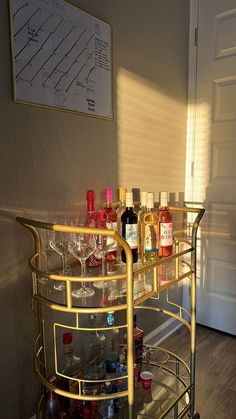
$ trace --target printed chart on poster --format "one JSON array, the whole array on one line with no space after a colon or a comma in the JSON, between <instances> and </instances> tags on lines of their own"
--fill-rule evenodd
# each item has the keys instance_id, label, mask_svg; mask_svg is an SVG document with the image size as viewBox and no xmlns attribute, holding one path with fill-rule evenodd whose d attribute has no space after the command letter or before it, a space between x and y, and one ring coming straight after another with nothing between
<instances>
[{"instance_id":1,"label":"printed chart on poster","mask_svg":"<svg viewBox=\"0 0 236 419\"><path fill-rule=\"evenodd\" d=\"M111 25L77 8L67 1L59 0L10 0L11 33L13 73L14 101L23 102L89 114L97 117L112 118L112 86L111 39Z\"/></svg>"}]
</instances>

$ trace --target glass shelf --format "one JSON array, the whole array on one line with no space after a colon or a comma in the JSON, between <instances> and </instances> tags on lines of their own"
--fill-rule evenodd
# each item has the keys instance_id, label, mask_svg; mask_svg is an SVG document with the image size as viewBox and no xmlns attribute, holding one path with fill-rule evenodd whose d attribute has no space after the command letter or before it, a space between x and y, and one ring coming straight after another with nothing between
<instances>
[{"instance_id":1,"label":"glass shelf","mask_svg":"<svg viewBox=\"0 0 236 419\"><path fill-rule=\"evenodd\" d=\"M185 242L179 242L177 253L175 248L172 256L166 258L158 259L155 262L147 264L140 261L133 265L134 304L137 305L147 300L151 296L168 288L192 274L193 270L189 267L187 262L192 251L191 244ZM126 303L126 263L113 264L113 273L105 277L101 277L101 268L87 268L86 277L82 278L94 291L94 295L87 298L79 298L72 296L72 307L107 307ZM81 273L79 263L75 264L74 260L71 260L69 276L61 277L59 267L49 274L43 273L45 261L44 254L40 253L33 256L31 260L31 266L37 275L37 294L41 297L56 304L66 306L67 296L66 288L62 291L56 290L54 287L56 280L51 278L56 278L61 281L65 277L65 288L68 281L71 285L71 291L80 288ZM103 287L101 282L103 279L112 285L109 287ZM52 257L51 265L55 266L58 262L58 259ZM96 285L99 280L99 289Z\"/></svg>"}]
</instances>

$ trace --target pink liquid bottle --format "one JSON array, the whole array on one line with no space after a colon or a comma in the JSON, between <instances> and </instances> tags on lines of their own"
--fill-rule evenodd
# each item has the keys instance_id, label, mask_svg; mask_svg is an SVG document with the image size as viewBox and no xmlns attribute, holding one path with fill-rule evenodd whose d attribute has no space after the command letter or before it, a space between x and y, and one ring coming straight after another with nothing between
<instances>
[{"instance_id":1,"label":"pink liquid bottle","mask_svg":"<svg viewBox=\"0 0 236 419\"><path fill-rule=\"evenodd\" d=\"M86 226L91 228L95 228L97 223L97 212L95 209L95 194L93 190L89 190L88 189L86 198L87 202L87 215ZM87 263L86 263L88 267L97 267L101 265L101 258L99 254L95 252L88 258Z\"/></svg>"},{"instance_id":2,"label":"pink liquid bottle","mask_svg":"<svg viewBox=\"0 0 236 419\"><path fill-rule=\"evenodd\" d=\"M103 220L107 229L117 230L117 214L115 210L113 209L112 200L112 189L110 188L106 188L105 191L105 205L103 210L101 211L100 220ZM106 255L107 262L108 261L115 261L117 258L117 246L116 242L113 238L109 237L107 237L107 242L106 244L108 249Z\"/></svg>"}]
</instances>

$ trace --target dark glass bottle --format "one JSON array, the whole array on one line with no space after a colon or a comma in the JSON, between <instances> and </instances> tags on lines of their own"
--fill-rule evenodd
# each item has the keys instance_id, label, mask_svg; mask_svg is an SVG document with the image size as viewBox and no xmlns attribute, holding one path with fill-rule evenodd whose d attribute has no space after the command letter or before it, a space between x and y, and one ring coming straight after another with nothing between
<instances>
[{"instance_id":1,"label":"dark glass bottle","mask_svg":"<svg viewBox=\"0 0 236 419\"><path fill-rule=\"evenodd\" d=\"M60 403L58 395L51 390L46 391L46 396L43 410L42 419L57 419L59 418L60 408ZM50 384L55 385L56 379L54 375L50 380L49 379Z\"/></svg>"},{"instance_id":2,"label":"dark glass bottle","mask_svg":"<svg viewBox=\"0 0 236 419\"><path fill-rule=\"evenodd\" d=\"M138 225L137 214L134 212L133 207L133 196L132 192L127 192L126 195L126 209L123 213L121 217L122 227L122 235L129 245L132 251L133 259L133 263L137 262L138 258ZM124 250L122 249L121 253L121 257L123 262L126 262L126 256Z\"/></svg>"}]
</instances>

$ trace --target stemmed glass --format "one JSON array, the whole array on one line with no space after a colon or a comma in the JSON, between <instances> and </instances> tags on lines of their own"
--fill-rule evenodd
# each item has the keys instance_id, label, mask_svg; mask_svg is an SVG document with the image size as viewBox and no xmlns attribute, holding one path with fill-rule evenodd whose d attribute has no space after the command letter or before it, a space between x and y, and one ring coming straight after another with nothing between
<instances>
[{"instance_id":1,"label":"stemmed glass","mask_svg":"<svg viewBox=\"0 0 236 419\"><path fill-rule=\"evenodd\" d=\"M51 257L53 254L53 250L50 245L50 240L52 240L55 234L55 232L51 230L47 229L43 229L41 233L41 237L43 242L41 252L44 257L45 265L45 271L48 275L51 271ZM49 281L47 277L41 277L39 281L42 285L43 284Z\"/></svg>"},{"instance_id":2,"label":"stemmed glass","mask_svg":"<svg viewBox=\"0 0 236 419\"><path fill-rule=\"evenodd\" d=\"M69 235L65 233L61 232L56 232L54 238L52 238L49 242L50 247L61 256L62 262L62 275L66 277L68 266L68 249ZM56 290L63 291L66 287L64 281L56 281L56 285L55 283L54 287Z\"/></svg>"},{"instance_id":3,"label":"stemmed glass","mask_svg":"<svg viewBox=\"0 0 236 419\"><path fill-rule=\"evenodd\" d=\"M72 235L71 239L69 242L69 248L68 246L69 251L74 257L80 261L81 267L81 277L86 276L86 261L89 257L89 256L93 254L96 249L96 243L95 236L91 234L85 234L76 234ZM85 282L82 282L80 289L73 290L72 293L73 296L79 298L85 298L94 295L95 291L92 289L86 286Z\"/></svg>"},{"instance_id":4,"label":"stemmed glass","mask_svg":"<svg viewBox=\"0 0 236 419\"><path fill-rule=\"evenodd\" d=\"M111 247L114 246L113 242L109 242L107 239L107 236L99 236L97 246L97 252L101 254L101 260L102 272L101 276L105 277L106 273L106 268L105 270L106 262L106 254ZM94 288L102 289L109 288L114 286L114 282L112 281L107 281L103 280L105 281L98 281L93 283Z\"/></svg>"}]
</instances>

